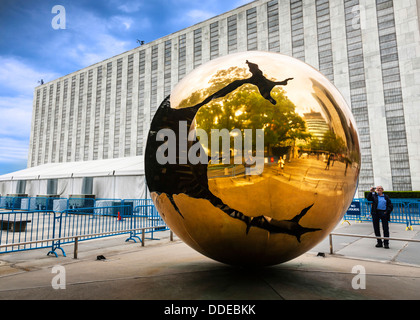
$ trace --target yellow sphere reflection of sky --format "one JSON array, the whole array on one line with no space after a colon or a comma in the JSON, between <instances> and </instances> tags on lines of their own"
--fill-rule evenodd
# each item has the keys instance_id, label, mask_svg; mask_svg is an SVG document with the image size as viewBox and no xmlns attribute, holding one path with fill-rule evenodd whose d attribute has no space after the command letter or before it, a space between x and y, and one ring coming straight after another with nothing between
<instances>
[{"instance_id":1,"label":"yellow sphere reflection of sky","mask_svg":"<svg viewBox=\"0 0 420 320\"><path fill-rule=\"evenodd\" d=\"M213 259L229 264L246 265L269 265L287 261L307 251L327 236L341 219L351 202L357 186L360 164L360 154L357 130L350 110L340 93L321 73L301 61L281 54L264 52L243 52L216 59L192 71L173 90L170 97L171 109L182 109L196 105L236 80L243 80L252 76L248 61L257 66L265 78L274 81L290 80L284 85L276 85L270 93L276 104L263 97L255 84L247 83L221 97L216 98L201 107L197 112L190 130L203 129L210 134L211 129L243 130L248 129L264 129L264 168L259 175L247 175L245 163L221 163L212 160L207 167L208 190L229 208L229 212L221 205L216 206L204 198L194 197L184 193L170 195L152 192L156 206L170 228L191 247Z\"/></svg>"}]
</instances>

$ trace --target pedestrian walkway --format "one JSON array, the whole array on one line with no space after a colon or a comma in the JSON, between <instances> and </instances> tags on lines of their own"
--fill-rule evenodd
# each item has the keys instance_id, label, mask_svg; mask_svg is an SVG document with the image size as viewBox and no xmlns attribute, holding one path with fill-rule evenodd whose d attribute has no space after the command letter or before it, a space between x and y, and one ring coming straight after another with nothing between
<instances>
[{"instance_id":1,"label":"pedestrian walkway","mask_svg":"<svg viewBox=\"0 0 420 320\"><path fill-rule=\"evenodd\" d=\"M165 231L157 235L161 240L147 240L143 248L140 243L126 243L122 237L87 241L79 244L78 260L69 254L65 257L46 256L46 251L37 250L0 255L0 299L83 300L103 299L108 300L161 300L168 301L185 300L314 300L420 299L420 244L390 241L391 249L375 248L376 240L333 236L334 255L329 254L329 242L327 238L307 253L291 261L275 266L252 270L228 266L212 260L198 253L186 245L175 236L173 241L169 241L169 232ZM338 224L334 232L372 235L372 226L368 223ZM391 237L420 238L419 230L405 231L402 225L391 224ZM66 289L55 289L54 285L63 284ZM60 267L56 273L52 273L54 265ZM65 252L73 252L70 244Z\"/></svg>"},{"instance_id":2,"label":"pedestrian walkway","mask_svg":"<svg viewBox=\"0 0 420 320\"><path fill-rule=\"evenodd\" d=\"M390 263L413 265L420 267L420 243L403 241L390 241L390 249L380 248L376 248L376 239L363 238L357 237L337 236L333 236L332 241L334 255L342 257L376 261ZM371 222L361 222L349 221L340 223L335 229L333 233L354 234L374 237L373 227ZM401 224L396 224L390 223L390 238L401 239L411 239L420 240L420 228L415 228L412 230L407 231L405 225ZM315 252L330 253L330 242L328 237L310 251Z\"/></svg>"}]
</instances>

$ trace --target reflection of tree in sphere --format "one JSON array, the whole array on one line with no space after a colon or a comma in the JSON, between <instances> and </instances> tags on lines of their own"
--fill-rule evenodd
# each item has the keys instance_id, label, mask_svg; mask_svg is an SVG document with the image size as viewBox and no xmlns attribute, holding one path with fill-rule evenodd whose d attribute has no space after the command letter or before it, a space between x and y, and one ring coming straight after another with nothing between
<instances>
[{"instance_id":1,"label":"reflection of tree in sphere","mask_svg":"<svg viewBox=\"0 0 420 320\"><path fill-rule=\"evenodd\" d=\"M305 252L322 240L335 226L342 217L351 202L356 188L360 165L360 155L357 132L350 112L344 100L332 84L322 74L300 61L276 53L245 52L216 59L196 69L183 79L158 109L151 124L146 150L145 162L147 183L158 211L171 229L187 244L210 258L233 265L271 265L289 260ZM254 137L263 136L263 145L254 140L246 147L247 135L250 131ZM173 155L173 161L163 162L159 160L159 153L168 159ZM279 159L285 160L280 171L278 164ZM325 170L328 160L330 170ZM202 161L193 161L194 156ZM172 139L168 132L174 132Z\"/></svg>"}]
</instances>

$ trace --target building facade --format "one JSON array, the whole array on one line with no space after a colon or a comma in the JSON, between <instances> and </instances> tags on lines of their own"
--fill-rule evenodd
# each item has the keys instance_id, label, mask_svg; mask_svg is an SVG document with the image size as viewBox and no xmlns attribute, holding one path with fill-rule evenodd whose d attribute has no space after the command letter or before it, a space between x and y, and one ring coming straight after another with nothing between
<instances>
[{"instance_id":1,"label":"building facade","mask_svg":"<svg viewBox=\"0 0 420 320\"><path fill-rule=\"evenodd\" d=\"M138 156L143 154L150 122L160 103L187 73L209 60L235 52L254 50L278 52L298 58L319 70L331 80L344 96L353 113L358 127L362 154L362 164L359 182L359 191L368 190L372 185L381 184L388 190L420 190L420 68L420 0L258 0L136 48L35 88L28 167L49 163L72 162Z\"/></svg>"}]
</instances>

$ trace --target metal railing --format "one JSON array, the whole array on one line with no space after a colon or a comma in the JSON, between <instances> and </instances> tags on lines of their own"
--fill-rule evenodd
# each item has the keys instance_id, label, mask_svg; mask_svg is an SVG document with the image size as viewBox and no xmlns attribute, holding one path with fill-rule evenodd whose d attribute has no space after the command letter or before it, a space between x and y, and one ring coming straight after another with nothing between
<instances>
[{"instance_id":1,"label":"metal railing","mask_svg":"<svg viewBox=\"0 0 420 320\"><path fill-rule=\"evenodd\" d=\"M24 210L29 211L47 211L45 210L59 211L81 207L98 207L107 206L130 205L134 206L153 205L153 201L150 199L128 199L106 198L74 198L76 197L67 198L48 196L25 197L21 196L0 196L0 209L4 209L12 211Z\"/></svg>"},{"instance_id":2,"label":"metal railing","mask_svg":"<svg viewBox=\"0 0 420 320\"><path fill-rule=\"evenodd\" d=\"M126 241L142 241L139 231L144 235L145 229L153 240L155 231L169 230L154 206L144 201L137 201L138 205L133 207L133 202L123 201L117 206L75 208L58 211L20 211L0 212L0 253L46 248L51 248L52 254L59 250L65 254L61 246L67 243L75 241L81 241L120 234L128 234Z\"/></svg>"},{"instance_id":3,"label":"metal railing","mask_svg":"<svg viewBox=\"0 0 420 320\"><path fill-rule=\"evenodd\" d=\"M394 208L392 214L391 212L390 221L392 223L397 223L406 224L406 230L413 230L413 225L420 225L420 199L391 199ZM343 220L347 222L351 220L362 222L363 221L372 221L371 212L371 202L364 198L357 198L353 200L352 206L354 206L354 210L349 211L344 215Z\"/></svg>"},{"instance_id":4,"label":"metal railing","mask_svg":"<svg viewBox=\"0 0 420 320\"><path fill-rule=\"evenodd\" d=\"M73 257L76 259L78 258L78 248L79 238L84 238L88 237L90 238L85 240L93 239L101 236L110 235L115 235L115 232L105 232L93 234L85 235L79 235L67 237L48 239L32 241L15 243L11 244L6 244L0 245L0 249L5 248L11 246L21 246L45 242L54 242L58 243L63 240L67 240L74 239L74 241L69 241L74 243ZM161 228L166 228L166 225L161 225L163 226L146 227L128 230L125 231L130 232L136 232L141 231L141 246L145 246L145 236L146 230L156 228L156 227ZM55 250L50 250L47 255L51 254L55 254L56 258L58 256ZM65 252L59 245L54 249L62 249L63 256L67 256ZM173 233L170 229L170 241L173 241ZM127 242L130 239L126 239Z\"/></svg>"},{"instance_id":5,"label":"metal railing","mask_svg":"<svg viewBox=\"0 0 420 320\"><path fill-rule=\"evenodd\" d=\"M332 237L335 236L343 236L352 237L367 238L374 239L398 241L411 242L415 242L420 243L420 239L413 239L401 238L381 237L371 236L356 234L336 233L330 233L329 236L329 240L330 254L334 254Z\"/></svg>"}]
</instances>

